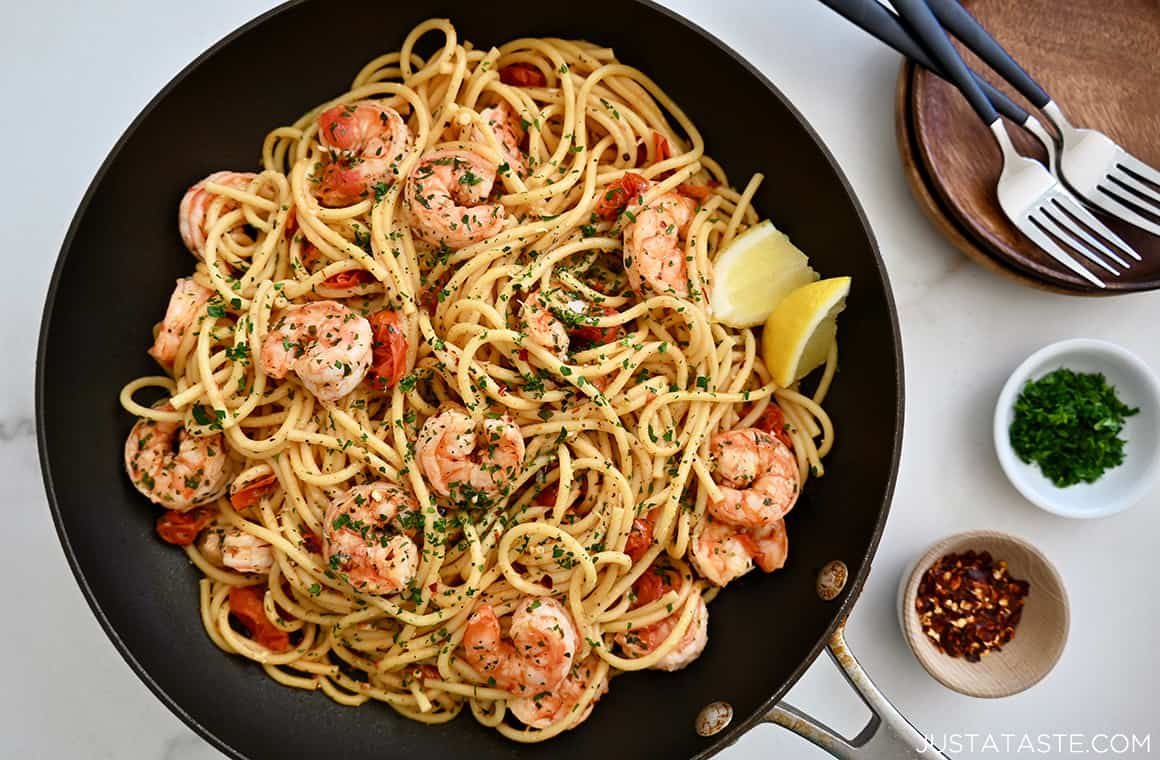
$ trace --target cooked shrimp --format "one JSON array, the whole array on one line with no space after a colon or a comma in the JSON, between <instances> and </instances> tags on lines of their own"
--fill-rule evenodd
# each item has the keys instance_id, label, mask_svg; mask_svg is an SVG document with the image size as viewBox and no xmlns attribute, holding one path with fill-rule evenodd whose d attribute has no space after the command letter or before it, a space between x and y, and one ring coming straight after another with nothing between
<instances>
[{"instance_id":1,"label":"cooked shrimp","mask_svg":"<svg viewBox=\"0 0 1160 760\"><path fill-rule=\"evenodd\" d=\"M547 597L524 598L513 614L509 631L510 642L503 639L499 621L491 605L483 604L468 617L463 640L466 661L479 676L516 695L534 694L553 689L563 681L571 671L574 657L579 645L579 636L570 615L557 600Z\"/></svg>"},{"instance_id":2,"label":"cooked shrimp","mask_svg":"<svg viewBox=\"0 0 1160 760\"><path fill-rule=\"evenodd\" d=\"M700 655L707 644L708 630L708 614L707 607L699 591L694 591L696 609L688 626L675 647L651 667L658 670L673 671L686 667ZM616 636L616 641L629 656L638 657L643 656L657 649L671 635L679 620L682 611L678 610L671 615L646 627L632 629ZM653 568L649 569L634 586L636 597L633 607L644 605L661 597L668 589L677 585L680 581L674 568Z\"/></svg>"},{"instance_id":3,"label":"cooked shrimp","mask_svg":"<svg viewBox=\"0 0 1160 760\"><path fill-rule=\"evenodd\" d=\"M135 487L151 501L168 509L184 512L214 500L225 492L233 472L221 433L197 437L189 433L180 422L160 422L142 418L133 427L126 441L124 455L127 472ZM167 403L163 409L173 411Z\"/></svg>"},{"instance_id":4,"label":"cooked shrimp","mask_svg":"<svg viewBox=\"0 0 1160 760\"><path fill-rule=\"evenodd\" d=\"M483 446L477 451L477 426L472 417L461 407L450 405L426 420L418 436L415 456L421 470L435 491L444 496L451 496L454 490L458 501L467 502L499 492L521 470L525 453L524 440L520 429L507 414L494 418L485 418L482 423Z\"/></svg>"},{"instance_id":5,"label":"cooked shrimp","mask_svg":"<svg viewBox=\"0 0 1160 760\"><path fill-rule=\"evenodd\" d=\"M329 157L317 178L317 195L324 204L330 206L349 205L375 193L377 184L392 184L398 177L399 164L412 147L412 136L400 113L376 101L368 100L336 106L319 115L319 144Z\"/></svg>"},{"instance_id":6,"label":"cooked shrimp","mask_svg":"<svg viewBox=\"0 0 1160 760\"><path fill-rule=\"evenodd\" d=\"M164 317L154 343L148 353L164 366L169 367L175 361L180 346L185 334L211 296L213 292L201 285L191 278L181 278L176 281L176 286L172 294Z\"/></svg>"},{"instance_id":7,"label":"cooked shrimp","mask_svg":"<svg viewBox=\"0 0 1160 760\"><path fill-rule=\"evenodd\" d=\"M217 567L224 567L224 563L222 553L222 542L224 530L219 528L213 528L202 531L196 542L196 547L205 559Z\"/></svg>"},{"instance_id":8,"label":"cooked shrimp","mask_svg":"<svg viewBox=\"0 0 1160 760\"><path fill-rule=\"evenodd\" d=\"M272 545L236 527L225 528L218 527L203 531L197 541L197 547L203 557L213 565L245 573L267 574L273 566L275 560Z\"/></svg>"},{"instance_id":9,"label":"cooked shrimp","mask_svg":"<svg viewBox=\"0 0 1160 760\"><path fill-rule=\"evenodd\" d=\"M780 519L759 528L744 528L721 522L708 513L694 532L690 553L691 560L702 576L714 584L722 586L752 570L755 562L764 572L771 572L784 566L788 553L788 542L784 520Z\"/></svg>"},{"instance_id":10,"label":"cooked shrimp","mask_svg":"<svg viewBox=\"0 0 1160 760\"><path fill-rule=\"evenodd\" d=\"M530 340L558 356L562 356L568 352L570 341L568 331L564 323L553 314L541 293L537 291L528 295L523 302L520 314L522 324Z\"/></svg>"},{"instance_id":11,"label":"cooked shrimp","mask_svg":"<svg viewBox=\"0 0 1160 760\"><path fill-rule=\"evenodd\" d=\"M783 567L788 556L788 540L784 519L780 519L769 525L749 531L749 536L752 540L751 553L757 565L764 571L768 573Z\"/></svg>"},{"instance_id":12,"label":"cooked shrimp","mask_svg":"<svg viewBox=\"0 0 1160 760\"><path fill-rule=\"evenodd\" d=\"M643 297L648 291L687 298L690 292L686 254L681 242L685 237L697 207L696 201L673 192L663 194L644 207L636 210L629 218L633 220L624 228L623 239L624 263L632 288Z\"/></svg>"},{"instance_id":13,"label":"cooked shrimp","mask_svg":"<svg viewBox=\"0 0 1160 760\"><path fill-rule=\"evenodd\" d=\"M774 435L754 428L723 432L714 436L710 444L710 454L715 467L714 474L721 487L722 499L709 502L709 510L720 520L743 527L757 528L768 525L780 519L795 505L800 489L799 472L796 459L791 450Z\"/></svg>"},{"instance_id":14,"label":"cooked shrimp","mask_svg":"<svg viewBox=\"0 0 1160 760\"><path fill-rule=\"evenodd\" d=\"M219 171L208 176L189 188L180 203L178 217L180 235L185 246L199 259L203 258L207 233L211 222L210 213L211 206L216 199L223 198L217 216L219 217L237 208L237 202L231 198L219 196L206 187L206 183L213 183L245 191L257 175L249 172Z\"/></svg>"},{"instance_id":15,"label":"cooked shrimp","mask_svg":"<svg viewBox=\"0 0 1160 760\"><path fill-rule=\"evenodd\" d=\"M699 591L694 593L696 609L688 626L675 648L655 663L651 668L667 671L676 671L684 668L700 656L706 646L708 637L708 611L706 605ZM641 654L654 650L666 640L676 626L679 615L675 614L635 633L643 650Z\"/></svg>"},{"instance_id":16,"label":"cooked shrimp","mask_svg":"<svg viewBox=\"0 0 1160 760\"><path fill-rule=\"evenodd\" d=\"M553 305L540 290L534 291L526 297L521 306L521 326L532 341L559 356L567 354L574 344L582 348L608 344L626 336L627 332L623 326L597 326L598 320L620 313L615 308L593 304L575 294L554 288L554 294L558 299ZM595 378L594 384L604 378Z\"/></svg>"},{"instance_id":17,"label":"cooked shrimp","mask_svg":"<svg viewBox=\"0 0 1160 760\"><path fill-rule=\"evenodd\" d=\"M554 688L529 696L519 697L508 701L508 707L516 718L531 728L545 728L568 716L573 710L596 675L600 664L600 658L593 654L574 667L565 679ZM584 711L573 719L570 728L576 727L590 715L596 703L608 690L608 678L605 670L595 696Z\"/></svg>"},{"instance_id":18,"label":"cooked shrimp","mask_svg":"<svg viewBox=\"0 0 1160 760\"><path fill-rule=\"evenodd\" d=\"M719 586L724 586L752 570L754 564L747 532L743 529L716 520L710 515L706 515L694 533L690 549L690 558L701 576Z\"/></svg>"},{"instance_id":19,"label":"cooked shrimp","mask_svg":"<svg viewBox=\"0 0 1160 760\"><path fill-rule=\"evenodd\" d=\"M238 528L231 528L226 530L220 540L221 564L226 567L242 573L265 574L272 568L275 560L272 546L267 542Z\"/></svg>"},{"instance_id":20,"label":"cooked shrimp","mask_svg":"<svg viewBox=\"0 0 1160 760\"><path fill-rule=\"evenodd\" d=\"M520 119L511 109L510 103L502 99L497 105L480 111L481 118L488 124L501 146L503 155L511 170L521 177L527 171L527 161L520 147L525 131ZM477 129L472 137L477 141L483 141Z\"/></svg>"},{"instance_id":21,"label":"cooked shrimp","mask_svg":"<svg viewBox=\"0 0 1160 760\"><path fill-rule=\"evenodd\" d=\"M371 364L373 353L371 326L366 319L345 306L333 301L318 301L299 306L289 306L276 321L263 341L260 358L264 372L280 380L293 368L303 385L320 400L333 401L346 396L359 385Z\"/></svg>"},{"instance_id":22,"label":"cooked shrimp","mask_svg":"<svg viewBox=\"0 0 1160 760\"><path fill-rule=\"evenodd\" d=\"M412 537L419 523L418 504L410 491L397 483L380 481L371 484L355 486L334 498L325 514L323 529L323 550L330 567L339 571L344 579L356 590L373 595L394 594L404 589L415 577L419 563L419 550Z\"/></svg>"},{"instance_id":23,"label":"cooked shrimp","mask_svg":"<svg viewBox=\"0 0 1160 760\"><path fill-rule=\"evenodd\" d=\"M429 243L459 249L494 236L502 229L506 216L502 205L485 203L494 185L497 166L478 154L462 150L443 149L429 153L411 173L406 186L406 203L410 211L413 227L419 236Z\"/></svg>"}]
</instances>

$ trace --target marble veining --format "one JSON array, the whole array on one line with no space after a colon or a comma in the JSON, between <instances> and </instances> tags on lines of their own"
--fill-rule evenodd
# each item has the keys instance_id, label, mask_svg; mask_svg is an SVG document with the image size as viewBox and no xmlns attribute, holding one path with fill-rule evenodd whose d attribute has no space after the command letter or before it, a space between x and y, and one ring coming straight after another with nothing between
<instances>
[{"instance_id":1,"label":"marble veining","mask_svg":"<svg viewBox=\"0 0 1160 760\"><path fill-rule=\"evenodd\" d=\"M29 417L20 417L0 419L0 442L7 442L22 438L31 437L35 435L35 426L33 418Z\"/></svg>"},{"instance_id":2,"label":"marble veining","mask_svg":"<svg viewBox=\"0 0 1160 760\"><path fill-rule=\"evenodd\" d=\"M212 760L223 756L194 733L190 732L184 732L173 736L164 742L161 748L160 760Z\"/></svg>"}]
</instances>

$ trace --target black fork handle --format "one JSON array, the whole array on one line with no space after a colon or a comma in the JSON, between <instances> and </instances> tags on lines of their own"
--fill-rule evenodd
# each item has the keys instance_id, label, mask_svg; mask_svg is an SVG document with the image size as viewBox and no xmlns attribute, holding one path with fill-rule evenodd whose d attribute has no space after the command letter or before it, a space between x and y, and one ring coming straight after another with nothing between
<instances>
[{"instance_id":1,"label":"black fork handle","mask_svg":"<svg viewBox=\"0 0 1160 760\"><path fill-rule=\"evenodd\" d=\"M1042 108L1051 102L1051 97L1018 63L996 39L956 0L928 0L928 5L942 25L1000 75L1037 108Z\"/></svg>"},{"instance_id":2,"label":"black fork handle","mask_svg":"<svg viewBox=\"0 0 1160 760\"><path fill-rule=\"evenodd\" d=\"M825 5L864 31L926 69L946 79L941 68L933 62L897 16L876 0L819 0ZM1024 124L1029 118L1028 112L1003 93L972 72L975 79L988 99L997 110L1015 123Z\"/></svg>"},{"instance_id":3,"label":"black fork handle","mask_svg":"<svg viewBox=\"0 0 1160 760\"><path fill-rule=\"evenodd\" d=\"M892 0L901 17L938 66L944 71L949 81L957 87L988 127L998 122L1000 117L976 81L970 70L952 44L945 31L924 0Z\"/></svg>"}]
</instances>

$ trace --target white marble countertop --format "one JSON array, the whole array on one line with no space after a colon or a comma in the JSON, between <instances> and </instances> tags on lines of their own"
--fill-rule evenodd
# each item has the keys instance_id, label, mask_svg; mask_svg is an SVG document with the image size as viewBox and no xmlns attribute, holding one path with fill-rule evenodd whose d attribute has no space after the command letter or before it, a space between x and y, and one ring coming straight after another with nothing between
<instances>
[{"instance_id":1,"label":"white marble countertop","mask_svg":"<svg viewBox=\"0 0 1160 760\"><path fill-rule=\"evenodd\" d=\"M1070 521L1041 512L1018 496L1000 472L989 440L992 405L1008 372L1034 349L1059 338L1085 336L1115 340L1160 368L1158 293L1089 301L1022 289L968 262L937 234L915 206L898 168L891 106L898 58L817 4L791 0L668 0L667 4L707 28L746 56L788 95L814 126L851 179L878 237L897 297L905 349L907 396L905 443L894 506L869 582L849 622L848 638L863 664L899 708L927 733L959 735L960 758L1012 755L984 743L988 733L1001 749L1006 735L1068 735L1035 745L1046 757L1098 750L1096 734L1148 735L1160 728L1154 697L1160 665L1155 632L1160 623L1160 596L1151 592L1156 537L1160 532L1160 491L1127 513L1094 522ZM0 561L8 601L0 638L8 665L0 696L0 757L188 759L221 757L175 718L139 682L100 630L73 580L51 524L34 447L33 374L36 335L48 279L66 227L93 173L127 124L170 77L221 36L274 4L268 0L200 0L194 3L122 0L107 3L9 4L0 31L1 144L6 148L7 180L0 185L0 260L8 283L0 324L5 369L0 375L0 499L10 520ZM897 627L894 596L903 567L937 537L971 528L996 528L1027 537L1052 557L1065 578L1073 609L1070 642L1052 676L1026 693L1003 700L973 700L948 691L929 678L906 649ZM850 735L868 715L824 656L790 692L790 700ZM734 760L764 757L821 757L821 752L778 727L758 727L722 756Z\"/></svg>"}]
</instances>

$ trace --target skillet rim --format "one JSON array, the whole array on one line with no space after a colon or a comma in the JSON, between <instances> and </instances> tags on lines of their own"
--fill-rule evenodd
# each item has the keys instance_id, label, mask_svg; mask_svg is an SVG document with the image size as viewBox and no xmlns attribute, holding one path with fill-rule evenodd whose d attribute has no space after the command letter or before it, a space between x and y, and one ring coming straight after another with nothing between
<instances>
[{"instance_id":1,"label":"skillet rim","mask_svg":"<svg viewBox=\"0 0 1160 760\"><path fill-rule=\"evenodd\" d=\"M48 335L60 284L78 229L100 184L137 128L188 75L243 35L288 10L315 0L288 0L247 21L221 38L179 71L145 105L113 145L90 182L72 218L56 260L45 299L37 345L35 384L35 416L38 458L55 530L70 568L88 606L120 656L160 702L204 740L230 758L250 760L190 714L160 686L129 649L105 613L86 578L65 529L54 485L45 432L45 365ZM854 210L868 242L881 283L890 323L895 373L895 427L887 483L873 532L856 574L847 582L848 593L811 649L783 683L747 718L731 725L694 759L709 758L731 745L757 724L817 659L836 629L844 623L864 587L891 508L900 464L905 405L905 383L901 334L897 309L887 270L875 235L863 207L849 181L824 141L788 97L746 58L709 31L676 12L649 0L631 0L635 4L674 20L720 50L760 82L771 95L777 98L811 139L839 181Z\"/></svg>"}]
</instances>

